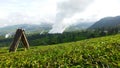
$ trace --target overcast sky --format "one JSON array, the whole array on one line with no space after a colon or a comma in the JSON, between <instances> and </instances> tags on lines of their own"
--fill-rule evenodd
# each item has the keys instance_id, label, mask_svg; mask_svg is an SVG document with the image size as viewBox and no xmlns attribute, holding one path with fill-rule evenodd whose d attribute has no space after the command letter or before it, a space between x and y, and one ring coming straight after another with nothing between
<instances>
[{"instance_id":1,"label":"overcast sky","mask_svg":"<svg viewBox=\"0 0 120 68\"><path fill-rule=\"evenodd\" d=\"M115 16L120 15L120 0L0 0L0 27L6 26L8 25L23 24L27 23L28 24L40 24L41 22L45 22L54 23L53 27L59 26L56 24L62 25L58 28L62 28L69 24L72 24L78 21L84 22L85 21L95 21L101 18L109 16Z\"/></svg>"}]
</instances>

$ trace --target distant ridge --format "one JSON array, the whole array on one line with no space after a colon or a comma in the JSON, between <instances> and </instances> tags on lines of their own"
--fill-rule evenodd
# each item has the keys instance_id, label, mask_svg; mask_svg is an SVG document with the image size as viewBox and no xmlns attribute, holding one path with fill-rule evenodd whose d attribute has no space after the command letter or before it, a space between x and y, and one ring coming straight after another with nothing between
<instances>
[{"instance_id":1,"label":"distant ridge","mask_svg":"<svg viewBox=\"0 0 120 68\"><path fill-rule=\"evenodd\" d=\"M39 25L33 24L22 24L9 26L1 28L0 29L0 35L3 34L14 32L17 30L15 29L21 28L26 30L27 32L25 33L33 33L38 32L36 33L40 32L39 33L42 31L48 31L52 28L52 24L48 24L44 23L42 24L37 24Z\"/></svg>"},{"instance_id":2,"label":"distant ridge","mask_svg":"<svg viewBox=\"0 0 120 68\"><path fill-rule=\"evenodd\" d=\"M102 18L102 19L98 21L94 24L87 29L101 29L102 28L107 29L111 28L118 27L120 26L120 16L115 16L117 17L108 17Z\"/></svg>"},{"instance_id":3,"label":"distant ridge","mask_svg":"<svg viewBox=\"0 0 120 68\"><path fill-rule=\"evenodd\" d=\"M0 35L4 35L9 33L17 31L15 30L19 28L26 29L24 30L28 32L25 33L30 33L28 34L35 33L40 33L40 34L44 32L48 32L51 28L52 30L52 25L54 24L47 23L43 23L41 24L37 24L39 25L33 24L22 24L16 25L8 26L1 28L0 29ZM77 23L72 25L68 27L65 31L66 32L75 31L79 30L86 29L90 26L92 25L90 24L94 24L90 22L90 23L85 22L83 23L79 22Z\"/></svg>"}]
</instances>

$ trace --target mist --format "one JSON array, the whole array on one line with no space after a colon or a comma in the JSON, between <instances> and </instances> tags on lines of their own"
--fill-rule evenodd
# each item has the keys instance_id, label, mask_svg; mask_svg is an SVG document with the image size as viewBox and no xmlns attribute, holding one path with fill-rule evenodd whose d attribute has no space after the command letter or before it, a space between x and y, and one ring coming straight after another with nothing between
<instances>
[{"instance_id":1,"label":"mist","mask_svg":"<svg viewBox=\"0 0 120 68\"><path fill-rule=\"evenodd\" d=\"M120 15L120 10L119 3L120 5L120 0L33 0L35 1L31 0L8 0L4 1L0 0L0 28L7 26L22 24L35 24L39 25L43 23L43 22L46 23L52 24L52 29L48 32L51 33L63 33L66 28L74 24L79 23L81 23L88 22L86 23L98 21L100 19L104 17L115 16L116 16Z\"/></svg>"},{"instance_id":2,"label":"mist","mask_svg":"<svg viewBox=\"0 0 120 68\"><path fill-rule=\"evenodd\" d=\"M76 14L84 11L93 1L94 0L68 0L60 3L58 3L57 7L58 11L56 15L56 18L55 23L52 28L49 32L50 33L63 33L66 28L71 25L74 21L71 20L72 17Z\"/></svg>"}]
</instances>

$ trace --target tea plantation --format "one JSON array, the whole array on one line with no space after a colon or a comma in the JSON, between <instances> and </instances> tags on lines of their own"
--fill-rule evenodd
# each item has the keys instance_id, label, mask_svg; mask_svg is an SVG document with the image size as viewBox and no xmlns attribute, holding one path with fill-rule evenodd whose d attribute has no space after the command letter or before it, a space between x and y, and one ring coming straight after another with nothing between
<instances>
[{"instance_id":1,"label":"tea plantation","mask_svg":"<svg viewBox=\"0 0 120 68\"><path fill-rule=\"evenodd\" d=\"M54 45L40 46L34 46L29 48L31 49L24 51L24 49L22 48L18 48L17 52L13 53L9 53L8 50L10 48L4 47L5 48L1 47L0 50L0 68L8 67L15 68L120 68L120 34L117 35L109 36L99 38L89 39L81 41L74 42L68 43L58 44Z\"/></svg>"}]
</instances>

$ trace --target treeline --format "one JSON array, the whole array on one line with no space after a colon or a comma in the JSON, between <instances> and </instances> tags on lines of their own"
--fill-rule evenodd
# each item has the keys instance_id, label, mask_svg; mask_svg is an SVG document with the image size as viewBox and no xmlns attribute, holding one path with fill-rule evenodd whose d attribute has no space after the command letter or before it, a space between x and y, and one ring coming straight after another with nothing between
<instances>
[{"instance_id":1,"label":"treeline","mask_svg":"<svg viewBox=\"0 0 120 68\"><path fill-rule=\"evenodd\" d=\"M34 46L35 45L48 45L62 43L71 42L78 41L86 39L99 37L111 35L118 34L120 32L118 27L114 27L116 28L112 28L106 29L104 28L92 30L85 30L79 31L69 32L65 32L62 34L45 34L39 35L41 34L35 34L33 35L28 37L30 44Z\"/></svg>"},{"instance_id":2,"label":"treeline","mask_svg":"<svg viewBox=\"0 0 120 68\"><path fill-rule=\"evenodd\" d=\"M44 45L50 45L55 44L68 42L72 42L80 40L83 40L91 37L88 36L90 36L88 32L86 31L75 31L73 32L65 32L61 34L57 33L59 34L46 34L48 33L44 34L41 34L41 36L38 32L38 34L28 35L27 36L29 42L31 46ZM0 39L0 46L9 46L11 43L13 39L13 36L12 38L4 39Z\"/></svg>"},{"instance_id":3,"label":"treeline","mask_svg":"<svg viewBox=\"0 0 120 68\"><path fill-rule=\"evenodd\" d=\"M98 37L106 36L115 34L119 33L119 30L116 28L111 28L107 30L106 31L103 27L103 29L90 30L80 31L69 32L65 32L62 34L41 34L43 35L36 34L28 37L29 41L31 45L48 45L62 43L68 42L72 42L86 39Z\"/></svg>"},{"instance_id":4,"label":"treeline","mask_svg":"<svg viewBox=\"0 0 120 68\"><path fill-rule=\"evenodd\" d=\"M59 44L60 43L73 42L77 41L91 38L100 37L104 36L111 35L119 33L119 29L115 28L110 28L106 30L107 29L101 28L103 29L88 30L77 31L71 32L65 32L61 34L46 34L48 33L44 34L41 34L41 35L38 33L39 34L27 35L28 40L30 44L30 46L46 45ZM0 39L0 46L9 46L11 43L13 39L14 38L4 39L2 37L0 37L1 38L3 39Z\"/></svg>"},{"instance_id":5,"label":"treeline","mask_svg":"<svg viewBox=\"0 0 120 68\"><path fill-rule=\"evenodd\" d=\"M93 32L95 36L97 33L97 35L102 36L108 35L112 35L120 33L120 27L114 27L104 28L105 27L96 29L89 30L88 28L88 31Z\"/></svg>"},{"instance_id":6,"label":"treeline","mask_svg":"<svg viewBox=\"0 0 120 68\"><path fill-rule=\"evenodd\" d=\"M88 38L88 33L85 32L87 31L83 31L81 32L66 32L62 34L41 34L43 35L38 34L30 36L28 38L31 45L48 45L62 43L69 42L81 40Z\"/></svg>"}]
</instances>

